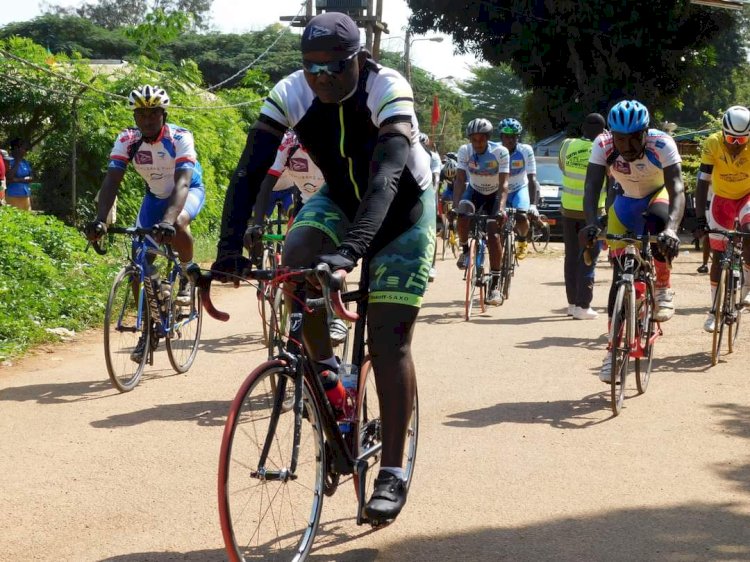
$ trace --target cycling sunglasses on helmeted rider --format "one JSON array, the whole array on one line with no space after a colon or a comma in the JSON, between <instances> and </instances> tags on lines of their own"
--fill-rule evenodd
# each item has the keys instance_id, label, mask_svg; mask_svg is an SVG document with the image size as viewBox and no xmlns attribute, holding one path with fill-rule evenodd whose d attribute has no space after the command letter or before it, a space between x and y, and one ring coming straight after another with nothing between
<instances>
[{"instance_id":1,"label":"cycling sunglasses on helmeted rider","mask_svg":"<svg viewBox=\"0 0 750 562\"><path fill-rule=\"evenodd\" d=\"M724 133L724 138L727 143L732 144L743 145L747 144L750 139L750 136L737 136Z\"/></svg>"},{"instance_id":2,"label":"cycling sunglasses on helmeted rider","mask_svg":"<svg viewBox=\"0 0 750 562\"><path fill-rule=\"evenodd\" d=\"M358 52L355 52L344 59L333 61L326 63L316 63L303 59L302 61L303 67L305 71L316 76L325 73L331 76L341 74L345 69L348 62L357 56Z\"/></svg>"}]
</instances>

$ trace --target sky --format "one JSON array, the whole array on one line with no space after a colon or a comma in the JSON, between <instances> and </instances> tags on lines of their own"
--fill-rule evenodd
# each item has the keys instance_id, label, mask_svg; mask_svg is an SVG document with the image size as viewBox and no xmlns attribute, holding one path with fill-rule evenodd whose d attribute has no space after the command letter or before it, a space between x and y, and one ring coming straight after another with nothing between
<instances>
[{"instance_id":1,"label":"sky","mask_svg":"<svg viewBox=\"0 0 750 562\"><path fill-rule=\"evenodd\" d=\"M237 32L254 31L279 22L279 17L297 15L302 0L214 0L211 11L212 27L223 32ZM413 37L411 53L412 64L421 67L438 79L451 76L457 79L465 79L470 76L469 65L475 65L479 63L474 57L465 55L454 55L454 47L449 36L437 34ZM390 34L382 34L381 45L389 51L402 51L404 47L404 31L410 11L406 4L406 0L383 0L383 19L388 25ZM0 10L0 26L11 22L28 20L42 14L41 3L37 0L22 2L2 2L3 6ZM49 5L72 6L80 4L81 0L47 0ZM445 39L440 43L418 39L441 36Z\"/></svg>"}]
</instances>

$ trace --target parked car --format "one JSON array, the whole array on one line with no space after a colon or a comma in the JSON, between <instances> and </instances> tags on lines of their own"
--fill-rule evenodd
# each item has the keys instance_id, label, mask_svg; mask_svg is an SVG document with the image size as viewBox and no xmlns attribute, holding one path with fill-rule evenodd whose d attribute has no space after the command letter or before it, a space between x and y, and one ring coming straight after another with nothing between
<instances>
[{"instance_id":1,"label":"parked car","mask_svg":"<svg viewBox=\"0 0 750 562\"><path fill-rule=\"evenodd\" d=\"M562 237L562 225L561 204L563 175L558 166L558 160L556 157L536 156L537 176L540 187L538 207L539 212L547 217L550 227L550 231L551 237Z\"/></svg>"}]
</instances>

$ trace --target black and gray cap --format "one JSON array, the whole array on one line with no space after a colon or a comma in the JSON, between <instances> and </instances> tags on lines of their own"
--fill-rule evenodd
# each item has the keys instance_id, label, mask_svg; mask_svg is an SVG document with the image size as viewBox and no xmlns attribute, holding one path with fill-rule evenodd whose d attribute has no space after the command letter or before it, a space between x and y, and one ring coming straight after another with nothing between
<instances>
[{"instance_id":1,"label":"black and gray cap","mask_svg":"<svg viewBox=\"0 0 750 562\"><path fill-rule=\"evenodd\" d=\"M304 29L301 40L301 52L305 53L314 51L337 52L350 55L360 50L360 36L359 29L356 24L348 15L337 12L329 12L313 17Z\"/></svg>"}]
</instances>

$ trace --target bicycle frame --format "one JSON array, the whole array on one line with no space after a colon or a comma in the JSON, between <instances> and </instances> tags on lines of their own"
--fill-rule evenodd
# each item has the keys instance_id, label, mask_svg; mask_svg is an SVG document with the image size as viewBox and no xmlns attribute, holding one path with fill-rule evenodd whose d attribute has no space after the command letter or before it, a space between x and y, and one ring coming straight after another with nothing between
<instances>
[{"instance_id":1,"label":"bicycle frame","mask_svg":"<svg viewBox=\"0 0 750 562\"><path fill-rule=\"evenodd\" d=\"M181 271L181 267L171 247L166 245L156 248L145 239L151 234L151 229L110 227L109 232L116 234L127 234L133 238L132 250L128 256L129 263L135 267L138 272L140 287L138 298L138 309L135 331L143 331L144 306L148 306L151 317L156 326L156 332L159 337L164 337L177 327L173 324L172 311L162 311L156 294L147 274L153 267L152 261L158 256L162 256L172 265L166 279L173 288ZM117 325L119 330L124 310L119 313ZM191 311L189 318L182 320L183 322L192 320L197 311Z\"/></svg>"},{"instance_id":2,"label":"bicycle frame","mask_svg":"<svg viewBox=\"0 0 750 562\"><path fill-rule=\"evenodd\" d=\"M645 350L647 346L651 346L662 334L660 323L655 321L656 327L652 336L645 345L642 345L636 315L636 303L638 298L642 298L645 286L636 284L648 284L653 285L653 258L650 246L650 233L639 236L615 235L609 234L605 236L607 241L618 241L628 243L621 255L614 257L618 260L622 272L616 286L625 285L629 295L630 310L628 312L631 324L634 328L631 341L627 342L629 357L638 359L645 357Z\"/></svg>"},{"instance_id":3,"label":"bicycle frame","mask_svg":"<svg viewBox=\"0 0 750 562\"><path fill-rule=\"evenodd\" d=\"M341 432L335 414L326 396L321 378L316 374L302 346L302 320L306 308L326 308L329 301L326 288L322 299L307 299L306 289L303 283L298 283L293 298L289 319L290 329L285 348L276 358L289 375L293 375L295 387L294 406L294 432L290 468L286 470L268 470L265 465L272 443L284 400L287 378L281 376L273 405L269 427L256 470L251 474L255 477L280 480L293 479L298 460L304 406L302 395L303 384L306 382L321 413L323 430L331 452L334 467L339 474L354 474L358 475L359 501L356 524L361 525L368 521L364 514L366 473L369 468L367 460L381 452L382 443L377 444L355 458L345 435ZM358 319L355 324L352 363L361 368L365 356L364 343L367 308L368 265L366 260L362 267L362 277L359 290L342 294L342 302L357 302Z\"/></svg>"}]
</instances>

